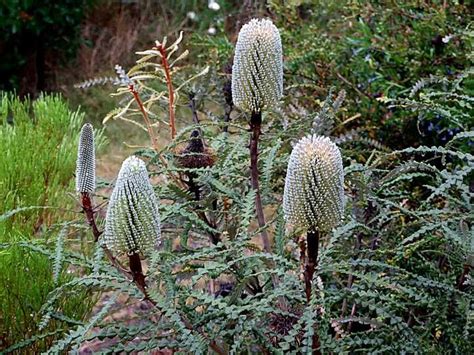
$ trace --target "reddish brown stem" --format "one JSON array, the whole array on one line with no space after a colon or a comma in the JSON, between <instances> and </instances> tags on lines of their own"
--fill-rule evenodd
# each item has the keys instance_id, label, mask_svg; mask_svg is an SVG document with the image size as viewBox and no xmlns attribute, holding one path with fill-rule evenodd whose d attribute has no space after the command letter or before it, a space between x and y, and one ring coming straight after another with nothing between
<instances>
[{"instance_id":1,"label":"reddish brown stem","mask_svg":"<svg viewBox=\"0 0 474 355\"><path fill-rule=\"evenodd\" d=\"M251 168L251 186L253 190L254 188L256 194L255 199L256 211L258 223L261 230L261 236L263 244L264 250L269 253L271 252L271 248L269 238L267 233L264 228L265 224L265 219L261 199L259 187L259 183L258 176L259 178L258 163L258 143L261 132L261 113L260 112L256 113L252 113L250 124L251 130L250 150Z\"/></svg>"},{"instance_id":2,"label":"reddish brown stem","mask_svg":"<svg viewBox=\"0 0 474 355\"><path fill-rule=\"evenodd\" d=\"M161 55L162 66L164 70L168 90L169 102L169 124L171 131L171 138L174 139L176 135L175 119L174 106L174 92L171 78L171 74L169 64L167 58L166 49L161 45L157 47L157 49Z\"/></svg>"},{"instance_id":3,"label":"reddish brown stem","mask_svg":"<svg viewBox=\"0 0 474 355\"><path fill-rule=\"evenodd\" d=\"M133 253L128 255L129 259L129 265L131 273L132 273L133 281L145 296L145 299L150 300L151 303L155 303L149 299L146 289L147 287L145 280L145 275L143 274L141 261L138 253Z\"/></svg>"},{"instance_id":4,"label":"reddish brown stem","mask_svg":"<svg viewBox=\"0 0 474 355\"><path fill-rule=\"evenodd\" d=\"M305 289L307 301L309 302L311 298L312 288L312 281L315 270L317 264L317 260L319 244L319 236L320 238L319 232L315 231L307 231L307 253L305 270L304 274L305 282Z\"/></svg>"},{"instance_id":5,"label":"reddish brown stem","mask_svg":"<svg viewBox=\"0 0 474 355\"><path fill-rule=\"evenodd\" d=\"M95 242L98 242L99 238L102 233L99 231L95 221L94 210L90 194L86 192L81 192L81 201L83 210L86 216L86 220L91 227ZM131 275L112 254L109 249L102 245L102 247L107 257L113 266L126 277L130 277Z\"/></svg>"},{"instance_id":6,"label":"reddish brown stem","mask_svg":"<svg viewBox=\"0 0 474 355\"><path fill-rule=\"evenodd\" d=\"M159 151L158 146L157 139L154 133L152 125L147 112L145 109L142 101L139 94L135 88L133 84L129 85L129 89L133 96L143 116L145 123L147 127L148 133L152 142L153 149L157 152Z\"/></svg>"},{"instance_id":7,"label":"reddish brown stem","mask_svg":"<svg viewBox=\"0 0 474 355\"><path fill-rule=\"evenodd\" d=\"M312 281L317 263L317 259L318 255L320 234L318 231L313 231L311 230L307 232L307 246L306 251L307 253L305 270L304 274L305 282L305 291L308 304L311 300L312 290ZM313 336L313 346L312 344L314 354L320 354L319 347L320 347L319 338L316 331Z\"/></svg>"},{"instance_id":8,"label":"reddish brown stem","mask_svg":"<svg viewBox=\"0 0 474 355\"><path fill-rule=\"evenodd\" d=\"M96 224L95 222L94 213L92 205L92 201L89 193L85 192L82 192L81 195L82 207L86 217L87 223L91 226L94 238L94 241L97 242L101 233L98 229Z\"/></svg>"},{"instance_id":9,"label":"reddish brown stem","mask_svg":"<svg viewBox=\"0 0 474 355\"><path fill-rule=\"evenodd\" d=\"M158 155L158 157L164 166L167 167L168 163L160 153L159 155L159 150L157 138L154 133L154 131L150 120L148 114L145 109L142 101L139 94L136 90L133 85L129 85L129 89L133 96L139 107L147 127L148 133L152 142L153 148ZM171 175L172 177L177 183L182 185L179 178L172 174Z\"/></svg>"},{"instance_id":10,"label":"reddish brown stem","mask_svg":"<svg viewBox=\"0 0 474 355\"><path fill-rule=\"evenodd\" d=\"M301 236L298 243L300 248L300 269L302 274L304 274L305 265L306 255L306 241L304 237L305 236Z\"/></svg>"},{"instance_id":11,"label":"reddish brown stem","mask_svg":"<svg viewBox=\"0 0 474 355\"><path fill-rule=\"evenodd\" d=\"M259 187L258 154L258 143L261 132L261 112L255 112L251 114L250 126L251 130L250 149L251 171L251 186L255 193L255 205L258 223L261 230L260 234L265 252L271 253L271 247L268 235L264 225L266 225L261 198ZM288 310L288 305L283 297L279 297L279 305L282 310ZM278 277L274 274L271 275L273 287L277 287L279 283ZM271 269L275 267L273 262L269 260L268 265Z\"/></svg>"}]
</instances>

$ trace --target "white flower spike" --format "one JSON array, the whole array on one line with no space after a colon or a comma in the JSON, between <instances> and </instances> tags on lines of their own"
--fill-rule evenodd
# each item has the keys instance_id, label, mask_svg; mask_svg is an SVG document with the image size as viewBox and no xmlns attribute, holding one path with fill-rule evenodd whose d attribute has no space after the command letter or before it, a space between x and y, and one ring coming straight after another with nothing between
<instances>
[{"instance_id":1,"label":"white flower spike","mask_svg":"<svg viewBox=\"0 0 474 355\"><path fill-rule=\"evenodd\" d=\"M310 135L301 139L294 147L289 160L284 190L283 208L286 221L298 228L302 228L307 230L324 232L329 231L342 221L344 210L344 192L343 188L344 176L341 154L339 149L329 138L314 135Z\"/></svg>"},{"instance_id":2,"label":"white flower spike","mask_svg":"<svg viewBox=\"0 0 474 355\"><path fill-rule=\"evenodd\" d=\"M95 164L95 152L93 128L91 124L87 123L82 126L80 137L76 165L76 191L80 193L94 193L96 187Z\"/></svg>"},{"instance_id":3,"label":"white flower spike","mask_svg":"<svg viewBox=\"0 0 474 355\"><path fill-rule=\"evenodd\" d=\"M281 38L278 30L271 20L265 19L252 19L249 23L245 24L241 29L238 36L235 52L232 76L232 96L234 104L239 108L245 111L255 113L260 112L264 109L275 105L282 95L283 89L283 71Z\"/></svg>"},{"instance_id":4,"label":"white flower spike","mask_svg":"<svg viewBox=\"0 0 474 355\"><path fill-rule=\"evenodd\" d=\"M149 179L148 172L144 162L135 156L131 156L124 161L120 171L113 191L108 206L103 242L110 249L116 252L130 254L150 251L158 244L161 236L160 227L160 222L157 199Z\"/></svg>"}]
</instances>

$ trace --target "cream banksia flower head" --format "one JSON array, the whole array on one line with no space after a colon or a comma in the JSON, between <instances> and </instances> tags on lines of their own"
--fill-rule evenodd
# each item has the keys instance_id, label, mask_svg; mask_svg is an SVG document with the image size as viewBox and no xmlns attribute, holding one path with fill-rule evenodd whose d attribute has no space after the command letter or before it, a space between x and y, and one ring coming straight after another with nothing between
<instances>
[{"instance_id":1,"label":"cream banksia flower head","mask_svg":"<svg viewBox=\"0 0 474 355\"><path fill-rule=\"evenodd\" d=\"M328 138L314 135L310 135L301 139L294 147L289 159L284 189L283 208L286 221L298 228L322 232L330 230L341 222L344 211L344 196L343 185L344 177L342 160L339 148Z\"/></svg>"},{"instance_id":2,"label":"cream banksia flower head","mask_svg":"<svg viewBox=\"0 0 474 355\"><path fill-rule=\"evenodd\" d=\"M87 123L82 126L80 137L76 165L76 191L82 193L93 193L96 187L95 164L95 152L93 128L91 124Z\"/></svg>"},{"instance_id":3,"label":"cream banksia flower head","mask_svg":"<svg viewBox=\"0 0 474 355\"><path fill-rule=\"evenodd\" d=\"M273 105L281 98L283 90L283 71L281 38L278 30L271 20L265 19L252 19L249 23L245 24L240 30L235 50L234 62L232 70L232 96L234 104L239 108L248 112L261 112L262 109Z\"/></svg>"},{"instance_id":4,"label":"cream banksia flower head","mask_svg":"<svg viewBox=\"0 0 474 355\"><path fill-rule=\"evenodd\" d=\"M106 216L106 220L105 229L102 241L109 249L119 253L123 252L129 254L142 252L146 252L153 249L159 242L160 236L160 221L158 207L158 201L149 179L148 172L144 162L135 156L131 156L124 161L121 168L113 191L110 199Z\"/></svg>"}]
</instances>

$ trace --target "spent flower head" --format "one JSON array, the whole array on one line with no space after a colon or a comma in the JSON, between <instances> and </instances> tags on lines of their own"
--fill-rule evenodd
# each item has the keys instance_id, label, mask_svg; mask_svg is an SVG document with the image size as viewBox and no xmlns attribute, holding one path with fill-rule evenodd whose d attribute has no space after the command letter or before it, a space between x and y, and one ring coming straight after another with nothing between
<instances>
[{"instance_id":1,"label":"spent flower head","mask_svg":"<svg viewBox=\"0 0 474 355\"><path fill-rule=\"evenodd\" d=\"M215 155L213 150L206 146L205 147L204 141L199 130L192 130L190 138L186 146L181 148L177 150L177 162L178 166L185 168L191 169L196 168L203 168L213 166L215 162Z\"/></svg>"},{"instance_id":2,"label":"spent flower head","mask_svg":"<svg viewBox=\"0 0 474 355\"><path fill-rule=\"evenodd\" d=\"M76 166L76 191L82 193L94 193L96 186L95 163L95 150L93 128L91 124L87 123L82 126L80 137L77 157Z\"/></svg>"},{"instance_id":3,"label":"spent flower head","mask_svg":"<svg viewBox=\"0 0 474 355\"><path fill-rule=\"evenodd\" d=\"M131 156L124 161L120 171L113 191L108 206L103 242L108 248L117 252L132 253L146 252L153 249L159 242L161 234L160 229L160 221L158 207L158 201L149 179L148 172L144 162L135 156Z\"/></svg>"},{"instance_id":4,"label":"spent flower head","mask_svg":"<svg viewBox=\"0 0 474 355\"><path fill-rule=\"evenodd\" d=\"M264 109L274 105L281 98L283 89L283 71L281 38L278 30L271 20L265 19L252 19L249 23L245 24L240 30L235 50L234 62L232 72L232 95L234 104L239 108L248 112L260 112Z\"/></svg>"},{"instance_id":5,"label":"spent flower head","mask_svg":"<svg viewBox=\"0 0 474 355\"><path fill-rule=\"evenodd\" d=\"M284 189L283 208L286 221L296 227L309 230L328 231L340 223L344 212L344 194L343 187L344 177L342 160L339 148L327 137L310 135L301 139L294 147L289 159Z\"/></svg>"}]
</instances>

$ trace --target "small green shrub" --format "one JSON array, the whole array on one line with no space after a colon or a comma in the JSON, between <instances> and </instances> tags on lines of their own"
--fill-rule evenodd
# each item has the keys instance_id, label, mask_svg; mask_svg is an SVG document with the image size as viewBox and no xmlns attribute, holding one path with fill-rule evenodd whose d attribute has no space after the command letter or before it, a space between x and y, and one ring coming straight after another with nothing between
<instances>
[{"instance_id":1,"label":"small green shrub","mask_svg":"<svg viewBox=\"0 0 474 355\"><path fill-rule=\"evenodd\" d=\"M2 94L0 98L0 181L0 243L4 246L8 243L10 247L2 248L0 262L0 332L1 338L0 348L5 348L37 332L39 322L38 313L50 291L73 277L61 265L53 278L53 260L42 254L14 245L28 240L32 243L47 244L58 238L68 245L67 241L78 237L77 233L71 235L68 225L62 222L72 219L72 210L78 208L70 196L72 182L71 177L75 167L78 133L83 117L79 112L70 112L64 100L57 96L44 96L32 102L28 100L22 101L12 95ZM66 316L73 318L82 319L92 307L90 293L82 292L62 303ZM57 320L53 328L48 329L60 328L70 323ZM38 342L31 350L42 348ZM47 344L51 339L46 338L42 340Z\"/></svg>"}]
</instances>

